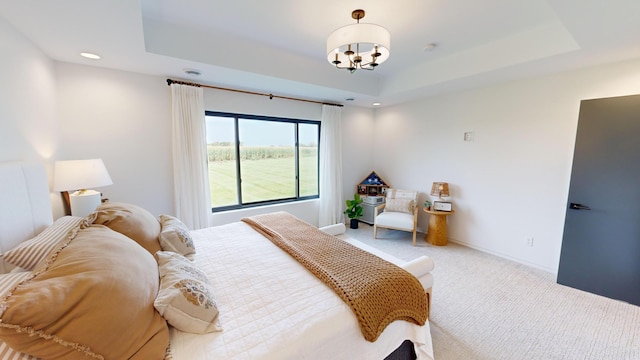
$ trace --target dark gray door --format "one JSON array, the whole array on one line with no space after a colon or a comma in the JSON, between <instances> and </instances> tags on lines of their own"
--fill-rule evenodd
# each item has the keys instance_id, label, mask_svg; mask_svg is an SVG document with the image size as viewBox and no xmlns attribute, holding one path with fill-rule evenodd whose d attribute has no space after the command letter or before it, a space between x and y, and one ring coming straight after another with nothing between
<instances>
[{"instance_id":1,"label":"dark gray door","mask_svg":"<svg viewBox=\"0 0 640 360\"><path fill-rule=\"evenodd\" d=\"M561 254L557 281L561 284L634 304L640 306L640 95L589 100L581 102Z\"/></svg>"}]
</instances>

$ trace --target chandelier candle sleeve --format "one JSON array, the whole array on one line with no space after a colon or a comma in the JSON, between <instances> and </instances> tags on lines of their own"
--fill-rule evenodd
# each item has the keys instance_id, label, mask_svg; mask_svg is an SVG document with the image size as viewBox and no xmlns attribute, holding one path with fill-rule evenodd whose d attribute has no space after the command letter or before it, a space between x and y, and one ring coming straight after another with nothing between
<instances>
[{"instance_id":1,"label":"chandelier candle sleeve","mask_svg":"<svg viewBox=\"0 0 640 360\"><path fill-rule=\"evenodd\" d=\"M356 19L357 23L339 28L330 34L327 40L327 60L337 68L349 70L352 73L359 69L373 70L380 64L387 60L390 54L390 32L381 26L373 24L367 24L358 22L364 17L365 11L359 9L352 12L352 18Z\"/></svg>"}]
</instances>

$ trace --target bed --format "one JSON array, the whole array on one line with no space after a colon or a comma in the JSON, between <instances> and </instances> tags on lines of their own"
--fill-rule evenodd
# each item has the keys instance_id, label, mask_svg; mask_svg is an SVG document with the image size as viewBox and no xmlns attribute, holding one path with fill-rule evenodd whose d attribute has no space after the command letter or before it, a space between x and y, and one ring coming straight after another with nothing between
<instances>
[{"instance_id":1,"label":"bed","mask_svg":"<svg viewBox=\"0 0 640 360\"><path fill-rule=\"evenodd\" d=\"M52 219L47 177L42 165L26 163L0 163L0 250L3 254L0 281L0 358L13 358L15 351L8 344L38 352L45 346L54 347L58 357L98 358L105 352L104 358L249 359L434 359L428 319L423 326L402 320L392 321L372 342L365 339L359 319L347 304L304 266L245 221L190 232L186 235L196 252L184 255L193 265L196 272L204 274L213 296L216 314L207 324L196 319L183 323L166 321L153 306L168 288L161 282L168 278L158 266L161 254L174 254L153 241L138 241L142 237L152 238L172 228L179 219L161 216L157 230L138 223L118 229L99 217ZM405 269L415 277L430 301L433 262L426 256L407 263L346 236L342 223L319 230ZM64 231L58 231L56 244L45 250L39 263L26 265L27 269L14 266L17 250L34 239L53 232L62 222ZM51 296L59 302L73 302L68 310L54 318L54 306L45 305L42 296L49 302ZM43 291L54 277L52 271L64 272L65 282L56 284L56 291ZM39 320L56 323L44 330L38 328ZM32 319L38 314L34 324L19 323L15 319ZM68 276L77 264L89 268ZM192 319L195 315L182 313L177 320ZM189 332L178 330L182 325L197 329ZM159 350L167 341L171 345L160 354ZM29 355L17 354L15 358L32 359ZM93 272L98 273L97 279L86 279ZM28 306L21 306L23 297L30 302ZM145 323L140 329L131 324Z\"/></svg>"}]
</instances>

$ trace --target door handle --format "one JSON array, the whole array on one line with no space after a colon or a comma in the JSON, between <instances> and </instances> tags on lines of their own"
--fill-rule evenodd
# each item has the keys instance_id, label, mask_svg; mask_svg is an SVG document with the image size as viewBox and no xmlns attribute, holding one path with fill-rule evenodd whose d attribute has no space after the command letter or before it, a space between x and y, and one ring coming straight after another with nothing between
<instances>
[{"instance_id":1,"label":"door handle","mask_svg":"<svg viewBox=\"0 0 640 360\"><path fill-rule=\"evenodd\" d=\"M579 210L590 210L592 209L588 206L576 203L570 203L569 209Z\"/></svg>"}]
</instances>

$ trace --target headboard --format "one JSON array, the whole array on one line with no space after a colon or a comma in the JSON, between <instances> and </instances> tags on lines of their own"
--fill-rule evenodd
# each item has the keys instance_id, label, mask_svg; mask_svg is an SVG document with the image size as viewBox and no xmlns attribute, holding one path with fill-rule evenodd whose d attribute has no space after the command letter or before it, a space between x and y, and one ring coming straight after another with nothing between
<instances>
[{"instance_id":1,"label":"headboard","mask_svg":"<svg viewBox=\"0 0 640 360\"><path fill-rule=\"evenodd\" d=\"M53 222L52 208L46 171L43 164L19 162L0 163L0 253L7 251L23 241L31 238L38 234ZM6 264L0 260L0 273L6 272Z\"/></svg>"}]
</instances>

